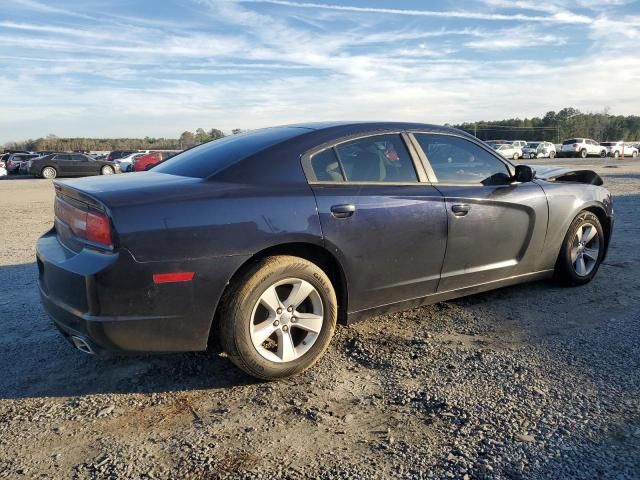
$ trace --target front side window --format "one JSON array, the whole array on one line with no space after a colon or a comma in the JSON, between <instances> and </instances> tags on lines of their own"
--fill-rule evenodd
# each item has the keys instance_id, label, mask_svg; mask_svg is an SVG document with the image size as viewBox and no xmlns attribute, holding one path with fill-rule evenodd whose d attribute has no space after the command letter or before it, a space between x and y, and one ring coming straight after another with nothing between
<instances>
[{"instance_id":1,"label":"front side window","mask_svg":"<svg viewBox=\"0 0 640 480\"><path fill-rule=\"evenodd\" d=\"M79 154L72 154L71 156L71 160L76 161L85 161L86 159L87 158L83 155Z\"/></svg>"},{"instance_id":2,"label":"front side window","mask_svg":"<svg viewBox=\"0 0 640 480\"><path fill-rule=\"evenodd\" d=\"M425 154L437 178L436 182L445 183L461 183L490 185L507 183L510 173L506 165L488 152L471 142L459 137L448 135L416 133L415 137Z\"/></svg>"},{"instance_id":3,"label":"front side window","mask_svg":"<svg viewBox=\"0 0 640 480\"><path fill-rule=\"evenodd\" d=\"M64 154L58 154L60 155L56 155L55 160L60 161L65 161L70 160L70 155Z\"/></svg>"}]
</instances>

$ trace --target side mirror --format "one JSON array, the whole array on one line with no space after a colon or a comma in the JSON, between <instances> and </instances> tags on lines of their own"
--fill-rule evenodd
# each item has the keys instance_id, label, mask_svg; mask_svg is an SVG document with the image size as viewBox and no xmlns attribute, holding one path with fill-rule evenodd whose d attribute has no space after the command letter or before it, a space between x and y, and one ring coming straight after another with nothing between
<instances>
[{"instance_id":1,"label":"side mirror","mask_svg":"<svg viewBox=\"0 0 640 480\"><path fill-rule=\"evenodd\" d=\"M525 165L517 165L515 168L515 173L513 177L512 176L512 181L517 182L524 183L533 181L534 175L534 171L529 166Z\"/></svg>"}]
</instances>

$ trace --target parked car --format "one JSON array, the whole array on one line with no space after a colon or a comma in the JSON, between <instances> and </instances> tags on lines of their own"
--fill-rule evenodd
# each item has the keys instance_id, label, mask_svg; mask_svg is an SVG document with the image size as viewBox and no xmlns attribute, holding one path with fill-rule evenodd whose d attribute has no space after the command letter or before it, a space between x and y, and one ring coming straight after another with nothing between
<instances>
[{"instance_id":1,"label":"parked car","mask_svg":"<svg viewBox=\"0 0 640 480\"><path fill-rule=\"evenodd\" d=\"M612 199L596 172L542 167L537 175L526 165L515 166L472 136L454 129L430 125L374 122L309 124L256 130L196 146L143 173L120 177L88 178L55 183L55 226L38 240L36 251L42 304L68 341L82 352L158 352L204 350L210 341L219 341L230 360L250 374L265 380L290 376L311 366L325 353L339 319L346 322L555 275L570 285L586 284L595 276L609 246L613 220Z\"/></svg>"},{"instance_id":2,"label":"parked car","mask_svg":"<svg viewBox=\"0 0 640 480\"><path fill-rule=\"evenodd\" d=\"M106 161L110 161L112 162L116 160L127 156L137 152L136 150L116 150L108 153L106 157Z\"/></svg>"},{"instance_id":3,"label":"parked car","mask_svg":"<svg viewBox=\"0 0 640 480\"><path fill-rule=\"evenodd\" d=\"M554 144L549 142L529 142L522 150L522 158L526 159L545 158L549 158L553 159L556 155L556 148Z\"/></svg>"},{"instance_id":4,"label":"parked car","mask_svg":"<svg viewBox=\"0 0 640 480\"><path fill-rule=\"evenodd\" d=\"M114 160L114 162L118 164L122 172L128 172L133 171L133 161L147 154L143 152L135 152L131 154Z\"/></svg>"},{"instance_id":5,"label":"parked car","mask_svg":"<svg viewBox=\"0 0 640 480\"><path fill-rule=\"evenodd\" d=\"M601 142L600 145L606 148L607 156L618 158L623 155L626 156L630 156L635 159L638 155L638 148L637 148L630 144L625 145L625 141L620 141L616 142Z\"/></svg>"},{"instance_id":6,"label":"parked car","mask_svg":"<svg viewBox=\"0 0 640 480\"><path fill-rule=\"evenodd\" d=\"M171 152L151 152L134 159L132 167L133 171L144 171L148 170L154 166L170 158L177 153Z\"/></svg>"},{"instance_id":7,"label":"parked car","mask_svg":"<svg viewBox=\"0 0 640 480\"><path fill-rule=\"evenodd\" d=\"M564 141L560 152L562 156L587 158L589 156L598 156L604 158L607 154L606 149L597 142L595 140L582 138L572 138Z\"/></svg>"},{"instance_id":8,"label":"parked car","mask_svg":"<svg viewBox=\"0 0 640 480\"><path fill-rule=\"evenodd\" d=\"M119 167L115 162L99 161L87 155L76 153L72 154L64 153L58 153L30 160L28 166L28 173L38 177L49 179L60 177L85 176L98 175L109 175L120 172Z\"/></svg>"},{"instance_id":9,"label":"parked car","mask_svg":"<svg viewBox=\"0 0 640 480\"><path fill-rule=\"evenodd\" d=\"M33 158L37 158L39 154L31 153L12 153L8 158L6 162L6 169L9 174L19 174L21 164Z\"/></svg>"},{"instance_id":10,"label":"parked car","mask_svg":"<svg viewBox=\"0 0 640 480\"><path fill-rule=\"evenodd\" d=\"M511 144L497 144L493 147L499 154L506 158L510 158L514 160L518 160L522 155L522 150L518 147Z\"/></svg>"}]
</instances>

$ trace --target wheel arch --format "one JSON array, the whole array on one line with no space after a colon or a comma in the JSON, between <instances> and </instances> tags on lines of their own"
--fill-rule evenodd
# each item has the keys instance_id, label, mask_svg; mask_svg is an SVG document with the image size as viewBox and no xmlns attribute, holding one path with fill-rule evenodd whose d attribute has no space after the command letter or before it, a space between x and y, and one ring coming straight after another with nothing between
<instances>
[{"instance_id":1,"label":"wheel arch","mask_svg":"<svg viewBox=\"0 0 640 480\"><path fill-rule=\"evenodd\" d=\"M605 239L605 250L603 260L606 256L608 251L612 230L611 218L607 215L605 210L602 206L596 205L589 205L581 211L588 211L596 215L602 226Z\"/></svg>"},{"instance_id":2,"label":"wheel arch","mask_svg":"<svg viewBox=\"0 0 640 480\"><path fill-rule=\"evenodd\" d=\"M226 297L236 286L245 271L260 261L268 257L280 255L288 255L302 258L315 264L325 272L334 286L338 304L338 322L347 324L348 298L348 282L344 269L336 257L324 247L312 243L296 242L275 245L264 249L254 254L236 269L226 286L216 306L207 344L211 345L216 342L214 335L217 329L212 327L219 323L221 309Z\"/></svg>"}]
</instances>

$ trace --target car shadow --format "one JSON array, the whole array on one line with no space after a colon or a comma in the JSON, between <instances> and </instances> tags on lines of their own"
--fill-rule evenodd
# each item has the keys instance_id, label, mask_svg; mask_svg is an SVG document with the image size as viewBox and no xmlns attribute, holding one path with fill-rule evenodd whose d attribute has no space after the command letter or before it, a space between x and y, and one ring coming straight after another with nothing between
<instances>
[{"instance_id":1,"label":"car shadow","mask_svg":"<svg viewBox=\"0 0 640 480\"><path fill-rule=\"evenodd\" d=\"M0 299L0 363L3 373L0 377L0 399L14 399L32 397L78 396L101 393L163 392L221 388L258 383L237 368L225 357L209 351L203 352L145 355L94 356L85 354L73 348L60 334L40 304L37 283L37 268L35 263L5 266L0 266L0 284L5 292Z\"/></svg>"}]
</instances>

